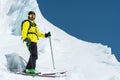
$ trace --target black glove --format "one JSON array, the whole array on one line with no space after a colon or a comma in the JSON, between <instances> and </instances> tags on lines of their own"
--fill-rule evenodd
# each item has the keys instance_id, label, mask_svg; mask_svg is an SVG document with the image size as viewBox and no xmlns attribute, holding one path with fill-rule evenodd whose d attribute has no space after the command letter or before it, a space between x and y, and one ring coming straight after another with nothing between
<instances>
[{"instance_id":1,"label":"black glove","mask_svg":"<svg viewBox=\"0 0 120 80\"><path fill-rule=\"evenodd\" d=\"M45 36L46 38L51 36L51 33L49 32L44 34L46 35Z\"/></svg>"}]
</instances>

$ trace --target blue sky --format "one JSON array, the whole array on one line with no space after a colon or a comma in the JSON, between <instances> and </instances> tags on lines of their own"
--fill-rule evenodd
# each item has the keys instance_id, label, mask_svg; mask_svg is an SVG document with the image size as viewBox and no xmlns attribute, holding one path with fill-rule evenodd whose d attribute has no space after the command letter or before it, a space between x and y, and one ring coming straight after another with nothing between
<instances>
[{"instance_id":1,"label":"blue sky","mask_svg":"<svg viewBox=\"0 0 120 80\"><path fill-rule=\"evenodd\" d=\"M120 36L119 38L120 30L120 1L118 0L51 0L37 0L39 4L40 9L44 17L53 24L57 26L69 34L78 38L82 40L88 41L90 42L101 43L105 45L107 45L112 48L112 53L114 53L120 62Z\"/></svg>"}]
</instances>

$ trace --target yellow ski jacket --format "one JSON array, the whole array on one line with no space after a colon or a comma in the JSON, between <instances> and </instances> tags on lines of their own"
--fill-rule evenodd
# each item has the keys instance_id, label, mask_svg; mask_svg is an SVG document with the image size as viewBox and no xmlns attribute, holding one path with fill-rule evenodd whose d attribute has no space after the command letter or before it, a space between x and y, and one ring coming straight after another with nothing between
<instances>
[{"instance_id":1,"label":"yellow ski jacket","mask_svg":"<svg viewBox=\"0 0 120 80\"><path fill-rule=\"evenodd\" d=\"M38 42L38 38L41 37L41 38L45 38L45 34L43 34L43 33L39 31L38 27L35 23L34 20L31 20L27 21L29 20L27 20L23 23L22 28L22 39L23 41L27 38L31 40L31 42L33 42L37 43ZM31 21L30 23L29 21ZM32 25L31 26L31 24L32 24Z\"/></svg>"}]
</instances>

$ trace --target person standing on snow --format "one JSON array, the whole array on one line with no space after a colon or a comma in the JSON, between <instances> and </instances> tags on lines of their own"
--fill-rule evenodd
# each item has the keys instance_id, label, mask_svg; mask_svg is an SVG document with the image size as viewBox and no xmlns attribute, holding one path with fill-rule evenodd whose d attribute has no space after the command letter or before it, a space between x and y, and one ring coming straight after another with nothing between
<instances>
[{"instance_id":1,"label":"person standing on snow","mask_svg":"<svg viewBox=\"0 0 120 80\"><path fill-rule=\"evenodd\" d=\"M26 44L30 53L30 57L28 62L26 66L26 70L25 68L24 72L33 73L35 73L36 61L38 58L37 49L37 45L38 39L39 37L44 38L50 37L51 36L50 32L46 33L45 34L40 32L37 25L36 24L34 20L35 20L36 15L34 11L30 11L28 14L28 19L24 20L22 23L22 30L21 35L22 33L22 38L23 42L26 42Z\"/></svg>"}]
</instances>

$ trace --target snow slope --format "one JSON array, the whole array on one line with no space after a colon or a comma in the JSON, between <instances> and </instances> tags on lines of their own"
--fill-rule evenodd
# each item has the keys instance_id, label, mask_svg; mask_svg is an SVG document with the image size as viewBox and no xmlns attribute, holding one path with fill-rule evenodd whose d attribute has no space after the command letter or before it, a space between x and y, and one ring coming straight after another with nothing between
<instances>
[{"instance_id":1,"label":"snow slope","mask_svg":"<svg viewBox=\"0 0 120 80\"><path fill-rule=\"evenodd\" d=\"M111 48L108 47L99 43L92 43L76 39L76 38L69 35L52 24L47 21L42 15L38 7L36 0L14 0L8 1L10 0L3 0L5 1L0 0L0 14L1 12L0 19L0 23L1 21L0 28L0 34L1 38L0 45L0 80L53 80L55 79L43 78L35 77L35 78L19 75L13 74L10 70L8 66L10 66L10 64L8 64L9 59L5 56L8 55L20 56L26 60L27 61L29 57L29 53L24 42L21 41L20 30L20 25L23 20L27 18L27 14L30 10L34 10L35 11L37 16L36 21L41 31L45 33L46 32L50 31L52 34L52 43L55 61L55 64L56 70L53 70L53 69L50 50L49 39L40 39L38 43L38 51L39 57L37 61L37 65L36 69L39 71L44 72L63 71L67 70L68 71L67 76L66 78L59 78L59 80L120 80L120 65L111 51ZM19 66L21 65L18 58L15 57L15 60L18 62ZM18 67L18 68L22 68L23 67ZM17 63L13 64L16 65Z\"/></svg>"}]
</instances>

